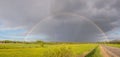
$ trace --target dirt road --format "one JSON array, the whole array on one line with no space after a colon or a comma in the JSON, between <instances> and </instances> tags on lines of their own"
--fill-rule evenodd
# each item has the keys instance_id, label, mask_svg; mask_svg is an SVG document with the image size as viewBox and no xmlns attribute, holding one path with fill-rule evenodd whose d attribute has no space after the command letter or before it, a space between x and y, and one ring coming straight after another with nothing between
<instances>
[{"instance_id":1,"label":"dirt road","mask_svg":"<svg viewBox=\"0 0 120 57\"><path fill-rule=\"evenodd\" d=\"M102 53L104 57L120 57L120 48L112 47L103 45L99 46L101 47L101 53Z\"/></svg>"}]
</instances>

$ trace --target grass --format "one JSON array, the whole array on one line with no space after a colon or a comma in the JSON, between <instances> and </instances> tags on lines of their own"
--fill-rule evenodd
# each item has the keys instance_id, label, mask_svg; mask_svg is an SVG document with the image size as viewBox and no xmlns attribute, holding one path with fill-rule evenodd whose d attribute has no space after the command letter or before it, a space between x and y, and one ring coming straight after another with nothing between
<instances>
[{"instance_id":1,"label":"grass","mask_svg":"<svg viewBox=\"0 0 120 57\"><path fill-rule=\"evenodd\" d=\"M70 49L72 48L66 47L58 47L54 48L51 48L45 52L46 53L42 56L45 57L75 57L75 56L72 50Z\"/></svg>"},{"instance_id":2,"label":"grass","mask_svg":"<svg viewBox=\"0 0 120 57\"><path fill-rule=\"evenodd\" d=\"M109 46L116 47L120 48L120 44L106 44Z\"/></svg>"},{"instance_id":3,"label":"grass","mask_svg":"<svg viewBox=\"0 0 120 57\"><path fill-rule=\"evenodd\" d=\"M8 43L6 44L0 44L0 49L13 49L26 48L38 48L42 46L38 44L25 44L13 43Z\"/></svg>"},{"instance_id":4,"label":"grass","mask_svg":"<svg viewBox=\"0 0 120 57\"><path fill-rule=\"evenodd\" d=\"M0 44L0 57L76 57L78 55L82 55L83 53L91 51L91 50L97 46L96 44L73 44L69 45L71 44L66 44L52 45L45 45L44 47L40 47L42 46L38 44Z\"/></svg>"},{"instance_id":5,"label":"grass","mask_svg":"<svg viewBox=\"0 0 120 57\"><path fill-rule=\"evenodd\" d=\"M0 57L39 57L43 55L43 52L46 50L43 48L26 48L24 49L1 49L0 52Z\"/></svg>"},{"instance_id":6,"label":"grass","mask_svg":"<svg viewBox=\"0 0 120 57\"><path fill-rule=\"evenodd\" d=\"M100 52L100 48L98 46L94 49L87 55L84 57L102 57L101 53Z\"/></svg>"},{"instance_id":7,"label":"grass","mask_svg":"<svg viewBox=\"0 0 120 57\"><path fill-rule=\"evenodd\" d=\"M71 47L73 51L76 55L83 55L81 54L86 53L90 51L98 45L95 44L82 44L78 45L72 45L68 46Z\"/></svg>"}]
</instances>

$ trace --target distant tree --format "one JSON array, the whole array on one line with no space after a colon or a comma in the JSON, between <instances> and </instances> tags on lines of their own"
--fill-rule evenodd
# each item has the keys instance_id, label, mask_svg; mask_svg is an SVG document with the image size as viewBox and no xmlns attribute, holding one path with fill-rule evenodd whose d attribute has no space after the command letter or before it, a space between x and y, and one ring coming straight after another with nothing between
<instances>
[{"instance_id":1,"label":"distant tree","mask_svg":"<svg viewBox=\"0 0 120 57\"><path fill-rule=\"evenodd\" d=\"M38 40L34 43L40 44L42 48L43 46L44 48L44 41Z\"/></svg>"},{"instance_id":2,"label":"distant tree","mask_svg":"<svg viewBox=\"0 0 120 57\"><path fill-rule=\"evenodd\" d=\"M113 44L120 44L120 40L111 40L113 41L109 41L108 43Z\"/></svg>"},{"instance_id":3,"label":"distant tree","mask_svg":"<svg viewBox=\"0 0 120 57\"><path fill-rule=\"evenodd\" d=\"M2 43L13 43L13 41L7 40L3 40Z\"/></svg>"}]
</instances>

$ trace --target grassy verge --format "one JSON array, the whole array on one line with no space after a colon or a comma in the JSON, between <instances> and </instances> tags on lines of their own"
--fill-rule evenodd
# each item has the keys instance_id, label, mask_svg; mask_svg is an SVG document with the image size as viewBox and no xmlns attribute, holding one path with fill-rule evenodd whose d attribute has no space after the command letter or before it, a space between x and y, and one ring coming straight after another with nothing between
<instances>
[{"instance_id":1,"label":"grassy verge","mask_svg":"<svg viewBox=\"0 0 120 57\"><path fill-rule=\"evenodd\" d=\"M94 49L87 55L84 57L102 57L102 55L101 55L99 46L98 46Z\"/></svg>"}]
</instances>

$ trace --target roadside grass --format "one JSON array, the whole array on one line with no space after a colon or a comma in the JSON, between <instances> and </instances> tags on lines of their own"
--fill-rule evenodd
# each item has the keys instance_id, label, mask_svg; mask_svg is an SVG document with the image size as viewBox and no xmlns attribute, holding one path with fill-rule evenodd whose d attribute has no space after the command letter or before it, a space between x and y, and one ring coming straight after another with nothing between
<instances>
[{"instance_id":1,"label":"roadside grass","mask_svg":"<svg viewBox=\"0 0 120 57\"><path fill-rule=\"evenodd\" d=\"M45 45L45 47L42 47L38 44L0 44L0 57L76 57L78 55L82 55L82 54L91 50L97 46L96 44L66 44L52 45Z\"/></svg>"},{"instance_id":2,"label":"roadside grass","mask_svg":"<svg viewBox=\"0 0 120 57\"><path fill-rule=\"evenodd\" d=\"M95 46L95 50L94 48L90 53L85 56L86 57L104 57L101 55L100 48L98 45L96 48Z\"/></svg>"},{"instance_id":3,"label":"roadside grass","mask_svg":"<svg viewBox=\"0 0 120 57\"><path fill-rule=\"evenodd\" d=\"M106 44L109 46L116 47L120 48L120 44Z\"/></svg>"}]
</instances>

